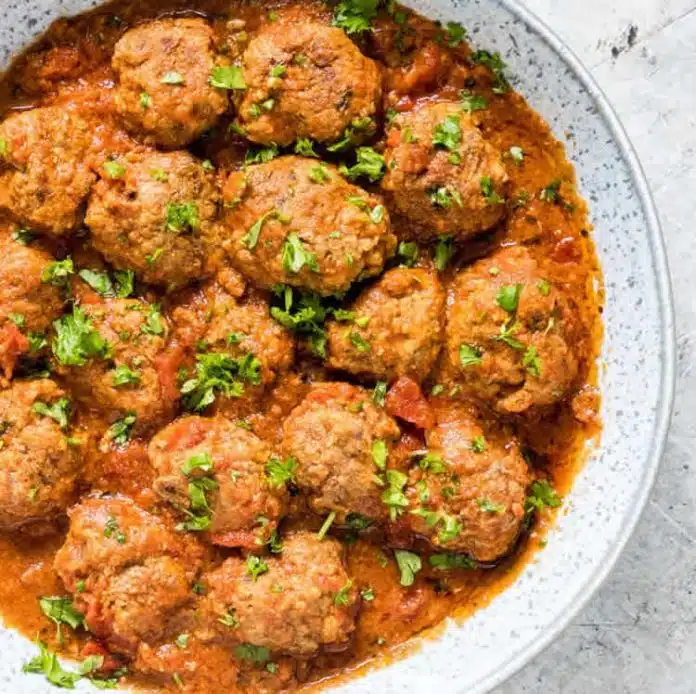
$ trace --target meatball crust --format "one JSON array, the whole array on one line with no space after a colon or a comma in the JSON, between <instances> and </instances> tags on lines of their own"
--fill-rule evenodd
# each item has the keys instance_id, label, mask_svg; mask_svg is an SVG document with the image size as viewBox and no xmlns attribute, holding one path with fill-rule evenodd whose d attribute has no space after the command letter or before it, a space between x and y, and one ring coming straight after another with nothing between
<instances>
[{"instance_id":1,"label":"meatball crust","mask_svg":"<svg viewBox=\"0 0 696 694\"><path fill-rule=\"evenodd\" d=\"M208 623L206 638L250 644L268 649L276 653L308 658L322 651L338 651L346 648L355 629L355 614L358 603L357 590L347 573L344 562L344 550L338 541L328 538L320 541L314 533L298 532L284 538L282 555L265 559L268 570L255 577L250 574L247 563L238 558L228 558L220 568L208 574L205 581L209 591L201 609L203 617Z\"/></svg>"},{"instance_id":2,"label":"meatball crust","mask_svg":"<svg viewBox=\"0 0 696 694\"><path fill-rule=\"evenodd\" d=\"M268 24L253 38L243 56L244 73L247 89L237 96L238 120L250 140L267 145L273 143L284 147L299 138L311 138L321 142L337 141L353 121L374 117L381 99L381 73L376 63L363 55L341 29L281 14L278 20ZM265 108L271 99L272 108Z\"/></svg>"},{"instance_id":3,"label":"meatball crust","mask_svg":"<svg viewBox=\"0 0 696 694\"><path fill-rule=\"evenodd\" d=\"M410 470L405 492L410 508L398 522L399 531L406 527L418 537L427 539L434 548L468 554L480 562L493 562L511 550L521 531L524 520L524 505L526 489L530 481L528 468L516 442L484 431L464 408L456 404L446 403L435 407L436 426L425 434L429 454Z\"/></svg>"},{"instance_id":4,"label":"meatball crust","mask_svg":"<svg viewBox=\"0 0 696 694\"><path fill-rule=\"evenodd\" d=\"M202 277L205 258L204 241L216 219L218 196L213 175L202 167L202 163L185 151L166 153L150 152L129 154L117 163L123 168L115 179L106 175L95 185L90 199L85 222L91 229L93 246L118 269L133 269L143 281L175 289Z\"/></svg>"},{"instance_id":5,"label":"meatball crust","mask_svg":"<svg viewBox=\"0 0 696 694\"><path fill-rule=\"evenodd\" d=\"M184 536L173 533L161 520L147 512L126 497L92 498L85 499L70 511L70 528L64 544L55 556L54 568L73 597L76 608L85 614L85 620L91 632L116 652L134 654L142 640L151 643L175 632L185 610L192 606L194 595L191 589L197 577L202 559L201 550Z\"/></svg>"},{"instance_id":6,"label":"meatball crust","mask_svg":"<svg viewBox=\"0 0 696 694\"><path fill-rule=\"evenodd\" d=\"M230 207L225 220L229 233L220 243L236 269L260 286L270 288L281 283L327 295L344 292L358 279L378 275L385 262L395 252L396 240L391 232L388 214L378 199L343 179L335 167L314 160L293 156L285 156L231 175L223 191L226 206ZM378 214L369 213L379 206Z\"/></svg>"},{"instance_id":7,"label":"meatball crust","mask_svg":"<svg viewBox=\"0 0 696 694\"><path fill-rule=\"evenodd\" d=\"M460 384L464 393L477 398L502 414L532 413L545 406L553 405L568 395L578 373L578 358L571 347L578 342L578 319L559 290L544 279L543 273L530 253L522 247L512 247L501 251L461 271L451 286L448 299L446 337L447 349L445 370L448 378Z\"/></svg>"},{"instance_id":8,"label":"meatball crust","mask_svg":"<svg viewBox=\"0 0 696 694\"><path fill-rule=\"evenodd\" d=\"M445 294L436 274L420 269L397 268L387 272L373 285L361 293L350 309L356 315L351 323L332 321L328 326L328 366L362 376L391 381L401 376L408 376L421 383L429 374L439 353L443 337L443 314ZM355 341L355 334L359 335L362 341Z\"/></svg>"},{"instance_id":9,"label":"meatball crust","mask_svg":"<svg viewBox=\"0 0 696 694\"><path fill-rule=\"evenodd\" d=\"M195 352L197 357L203 354L223 353L237 360L252 355L258 365L258 383L245 382L242 397L229 398L217 397L215 407L226 414L242 416L247 410L258 410L262 399L277 382L279 378L290 370L294 361L294 341L290 333L282 328L269 314L269 301L265 293L245 289L243 280L234 270L226 269L218 273L215 280L205 283L200 290L187 297L172 309L171 314L174 331L174 339L180 344Z\"/></svg>"},{"instance_id":10,"label":"meatball crust","mask_svg":"<svg viewBox=\"0 0 696 694\"><path fill-rule=\"evenodd\" d=\"M505 213L504 197L507 187L508 177L499 152L484 138L471 119L457 103L428 103L395 118L388 133L385 155L387 173L382 181L382 188L387 194L394 210L414 225L413 236L425 243L448 234L461 241L489 229L501 220ZM435 144L434 137L439 141L442 130L446 131L445 145Z\"/></svg>"},{"instance_id":11,"label":"meatball crust","mask_svg":"<svg viewBox=\"0 0 696 694\"><path fill-rule=\"evenodd\" d=\"M9 389L0 391L0 478L0 530L9 531L28 524L49 521L64 513L73 499L76 479L80 467L78 449L68 444L66 431L45 410L59 403L68 403L65 392L51 380L16 381ZM41 524L48 529L50 524Z\"/></svg>"},{"instance_id":12,"label":"meatball crust","mask_svg":"<svg viewBox=\"0 0 696 694\"><path fill-rule=\"evenodd\" d=\"M175 403L163 397L159 374L159 359L164 353L169 324L157 305L138 299L113 299L85 305L75 310L82 312L88 323L88 330L105 341L106 346L100 355L95 355L81 365L62 366L61 370L75 395L87 408L94 409L112 419L130 412L136 416L136 428L141 429L158 424L172 416Z\"/></svg>"},{"instance_id":13,"label":"meatball crust","mask_svg":"<svg viewBox=\"0 0 696 694\"><path fill-rule=\"evenodd\" d=\"M322 383L314 387L300 405L292 411L284 426L283 450L297 461L296 483L307 493L311 508L318 514L335 513L337 522L344 523L349 515L357 514L372 521L384 521L387 516L387 508L382 501L382 489L374 480L380 470L373 456L373 446L377 440L384 442L388 450L401 432L394 421L372 402L371 394L365 390L345 383Z\"/></svg>"},{"instance_id":14,"label":"meatball crust","mask_svg":"<svg viewBox=\"0 0 696 694\"><path fill-rule=\"evenodd\" d=\"M55 236L63 235L75 228L81 221L83 204L96 178L87 162L91 146L92 126L69 110L57 107L44 107L12 115L0 124L0 208L7 211L22 224Z\"/></svg>"},{"instance_id":15,"label":"meatball crust","mask_svg":"<svg viewBox=\"0 0 696 694\"><path fill-rule=\"evenodd\" d=\"M37 248L26 246L3 234L0 238L0 257L4 258L0 270L0 365L7 379L11 378L18 359L21 355L34 353L41 342L40 336L46 332L54 319L58 317L64 308L59 288L42 280L42 275L53 259L49 254Z\"/></svg>"},{"instance_id":16,"label":"meatball crust","mask_svg":"<svg viewBox=\"0 0 696 694\"><path fill-rule=\"evenodd\" d=\"M157 494L177 507L195 513L188 485L204 478L214 480L213 488L206 492L210 521L206 523L212 542L229 547L239 546L254 549L268 542L284 509L287 498L286 484L275 485L265 474L265 464L273 457L267 444L252 433L221 417L209 418L192 416L179 419L158 433L150 442L148 454L158 476L153 486Z\"/></svg>"},{"instance_id":17,"label":"meatball crust","mask_svg":"<svg viewBox=\"0 0 696 694\"><path fill-rule=\"evenodd\" d=\"M210 77L218 59L214 50L212 29L204 20L196 18L160 19L142 24L127 32L116 44L111 65L120 79L115 98L116 108L128 130L143 137L146 142L169 148L185 147L215 124L219 116L227 110L229 103L226 91L211 86Z\"/></svg>"}]
</instances>

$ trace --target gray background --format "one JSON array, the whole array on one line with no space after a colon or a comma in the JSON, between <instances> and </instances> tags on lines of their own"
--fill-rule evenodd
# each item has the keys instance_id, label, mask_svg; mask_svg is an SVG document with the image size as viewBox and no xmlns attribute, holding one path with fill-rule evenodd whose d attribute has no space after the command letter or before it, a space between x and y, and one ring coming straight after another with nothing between
<instances>
[{"instance_id":1,"label":"gray background","mask_svg":"<svg viewBox=\"0 0 696 694\"><path fill-rule=\"evenodd\" d=\"M696 0L521 0L559 34L587 66L615 108L637 150L650 182L663 226L671 269L677 316L678 372L677 396L671 432L658 481L638 529L607 583L558 641L507 684L496 690L496 694L540 693L549 694L696 694L696 512L696 463L692 452L696 435L696 261Z\"/></svg>"}]
</instances>

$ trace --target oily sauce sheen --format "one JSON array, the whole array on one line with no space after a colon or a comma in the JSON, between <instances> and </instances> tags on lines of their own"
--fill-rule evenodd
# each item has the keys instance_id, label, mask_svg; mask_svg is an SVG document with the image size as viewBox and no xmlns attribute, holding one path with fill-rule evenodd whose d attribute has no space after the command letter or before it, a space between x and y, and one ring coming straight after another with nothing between
<instances>
[{"instance_id":1,"label":"oily sauce sheen","mask_svg":"<svg viewBox=\"0 0 696 694\"><path fill-rule=\"evenodd\" d=\"M407 640L436 628L446 616L466 617L508 586L541 545L554 511L600 430L596 364L601 340L602 280L573 169L545 122L510 88L497 57L468 46L458 26L444 27L391 4L361 20L353 3L161 2L118 2L74 19L60 20L13 64L0 83L0 340L2 447L0 451L0 609L7 625L75 660L98 656L93 676L153 691L277 692L317 685L407 653ZM40 609L39 599L65 596L84 617L84 628L56 627Z\"/></svg>"}]
</instances>

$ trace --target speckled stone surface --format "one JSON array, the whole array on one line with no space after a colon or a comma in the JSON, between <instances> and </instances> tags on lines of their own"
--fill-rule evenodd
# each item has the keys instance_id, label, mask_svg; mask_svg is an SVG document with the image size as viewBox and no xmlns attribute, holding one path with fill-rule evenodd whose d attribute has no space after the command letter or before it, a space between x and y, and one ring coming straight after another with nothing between
<instances>
[{"instance_id":1,"label":"speckled stone surface","mask_svg":"<svg viewBox=\"0 0 696 694\"><path fill-rule=\"evenodd\" d=\"M658 450L656 442L666 426L665 410L671 384L670 321L661 251L643 184L610 116L602 113L601 96L575 75L571 58L559 56L560 45L544 39L513 11L513 3L490 0L411 0L406 3L431 16L465 23L475 44L502 52L509 61L514 82L551 124L560 138L568 136L569 152L578 169L582 190L591 202L595 237L605 272L607 289L606 332L603 375L605 431L601 450L591 458L566 503L566 511L537 562L529 566L516 584L463 626L450 625L440 640L427 642L414 656L339 689L345 694L424 692L479 694L490 690L531 658L583 604L611 566L636 519L654 475ZM17 50L47 21L47 8L53 16L89 6L91 2L42 0L15 1L0 5L0 52ZM568 663L576 656L571 640L569 650L544 656L499 691L594 692L608 681L600 679L579 689L563 678L573 671L558 667L559 657ZM39 678L21 674L21 665L33 652L32 647L14 633L0 633L0 694L42 693L50 691ZM648 573L658 584L674 567L656 567ZM624 686L614 678L617 691L646 691ZM556 669L552 679L543 669ZM551 10L561 3L547 0ZM659 537L650 540L661 546Z\"/></svg>"}]
</instances>

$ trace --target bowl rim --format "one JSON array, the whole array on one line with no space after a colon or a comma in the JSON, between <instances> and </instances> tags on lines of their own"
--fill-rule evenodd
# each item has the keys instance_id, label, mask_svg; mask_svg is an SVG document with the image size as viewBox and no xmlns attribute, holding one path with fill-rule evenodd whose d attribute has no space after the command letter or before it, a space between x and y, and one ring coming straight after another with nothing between
<instances>
[{"instance_id":1,"label":"bowl rim","mask_svg":"<svg viewBox=\"0 0 696 694\"><path fill-rule=\"evenodd\" d=\"M479 681L476 688L477 692L489 692L507 681L557 640L607 580L643 515L658 475L668 436L674 404L676 381L676 351L675 314L671 281L664 236L656 207L647 178L634 146L609 99L574 51L535 13L518 0L497 0L497 2L544 40L574 73L597 106L599 113L609 129L627 165L644 212L655 271L654 277L662 320L660 341L662 349L660 397L655 412L655 423L646 465L643 471L644 483L629 514L625 516L621 530L613 545L607 552L601 567L580 591L575 602L549 628L513 657L499 670Z\"/></svg>"}]
</instances>

